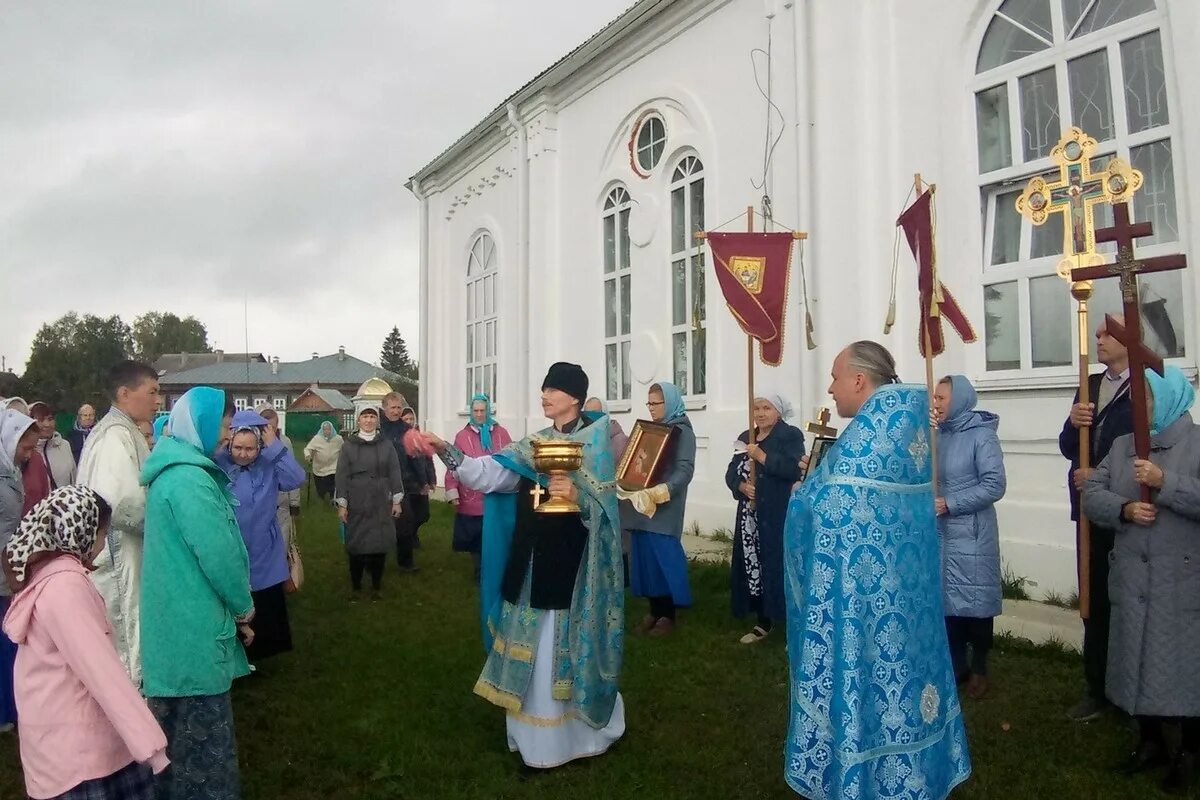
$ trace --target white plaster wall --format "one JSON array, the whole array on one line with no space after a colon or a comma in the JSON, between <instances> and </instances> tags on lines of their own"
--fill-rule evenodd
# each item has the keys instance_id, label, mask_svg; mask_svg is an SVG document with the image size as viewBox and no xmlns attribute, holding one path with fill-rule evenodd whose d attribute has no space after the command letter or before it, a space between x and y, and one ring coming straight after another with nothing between
<instances>
[{"instance_id":1,"label":"white plaster wall","mask_svg":"<svg viewBox=\"0 0 1200 800\"><path fill-rule=\"evenodd\" d=\"M498 165L517 173L514 139L470 156L471 170L430 196L428 405L432 429L450 432L461 427L464 271L471 236L479 227L491 230L501 251L500 420L516 435L536 424L536 385L552 360L572 360L585 366L596 394L604 391L601 209L605 193L619 180L633 195L635 224L653 232L645 245L632 247L634 347L650 336L659 341L655 372L633 386L633 403L614 414L627 429L642 415L645 384L670 377L669 177L680 154L694 152L705 164L707 226L712 228L762 196L749 182L761 176L765 105L754 87L750 53L772 34L774 98L787 120L768 181L777 220L810 232L806 258L818 349L805 350L799 260L794 258L784 366L756 369L760 388L781 390L795 401L800 425L825 398L829 367L839 348L856 338L879 338L896 353L903 378L921 382L925 371L916 346L915 266L902 245L897 328L883 338L892 262L894 225L917 172L938 185L939 265L941 276L982 332L983 303L980 285L982 243L972 89L976 51L997 0L908 0L903 3L701 1L673 4L669 30L644 29L521 112L530 129L530 351L519 353L515 286L516 178L505 178L445 220L450 201ZM980 405L999 413L1009 481L1008 496L999 504L1004 559L1043 589L1069 593L1074 587L1073 532L1066 506L1065 464L1056 441L1072 393L1068 380L1047 388L983 388ZM715 280L708 281L708 392L689 404L700 447L688 515L707 529L730 526L733 505L722 479L733 439L745 428L745 339L724 307ZM1175 86L1171 101L1181 225L1193 240L1200 168L1188 154L1198 150L1200 56L1191 44L1200 32L1200 2L1169 0L1163 38ZM667 117L668 149L661 166L646 180L629 169L626 143L637 115L651 106ZM948 333L948 351L936 364L937 373L963 372L973 380L983 379L983 343L966 348ZM529 358L530 385L524 395L507 377L520 358ZM1195 323L1187 340L1190 353L1200 352ZM1184 284L1195 305L1197 284L1188 277ZM811 135L812 159L802 146Z\"/></svg>"}]
</instances>

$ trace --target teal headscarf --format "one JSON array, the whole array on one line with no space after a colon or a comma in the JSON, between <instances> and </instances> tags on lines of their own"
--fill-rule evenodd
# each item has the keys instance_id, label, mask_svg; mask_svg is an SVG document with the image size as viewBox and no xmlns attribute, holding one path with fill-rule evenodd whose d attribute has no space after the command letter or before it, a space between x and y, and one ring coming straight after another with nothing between
<instances>
[{"instance_id":1,"label":"teal headscarf","mask_svg":"<svg viewBox=\"0 0 1200 800\"><path fill-rule=\"evenodd\" d=\"M331 441L336 433L331 422L327 420L322 422L319 431L322 438L327 441Z\"/></svg>"},{"instance_id":2,"label":"teal headscarf","mask_svg":"<svg viewBox=\"0 0 1200 800\"><path fill-rule=\"evenodd\" d=\"M491 434L495 421L493 417L493 406L488 395L484 393L478 393L473 396L468 407L470 418L469 424L480 432L481 443L485 451L492 452L492 441ZM473 407L478 402L483 402L486 407L486 417L484 422L481 426L475 422L473 414Z\"/></svg>"},{"instance_id":3,"label":"teal headscarf","mask_svg":"<svg viewBox=\"0 0 1200 800\"><path fill-rule=\"evenodd\" d=\"M169 418L171 437L194 447L205 455L211 455L218 445L225 405L225 393L221 390L209 387L196 387L187 391L175 404Z\"/></svg>"},{"instance_id":4,"label":"teal headscarf","mask_svg":"<svg viewBox=\"0 0 1200 800\"><path fill-rule=\"evenodd\" d=\"M160 415L155 420L153 424L153 435L156 442L163 437L165 427L166 427L169 421L169 415Z\"/></svg>"},{"instance_id":5,"label":"teal headscarf","mask_svg":"<svg viewBox=\"0 0 1200 800\"><path fill-rule=\"evenodd\" d=\"M667 382L657 382L650 389L659 389L663 395L665 416L662 423L667 424L685 415L686 411L683 397L679 390L674 384Z\"/></svg>"},{"instance_id":6,"label":"teal headscarf","mask_svg":"<svg viewBox=\"0 0 1200 800\"><path fill-rule=\"evenodd\" d=\"M1164 371L1164 375L1160 376L1152 370L1146 369L1146 377L1154 399L1154 411L1151 423L1151 434L1156 436L1182 417L1191 409L1195 399L1195 389L1179 368L1168 365Z\"/></svg>"}]
</instances>

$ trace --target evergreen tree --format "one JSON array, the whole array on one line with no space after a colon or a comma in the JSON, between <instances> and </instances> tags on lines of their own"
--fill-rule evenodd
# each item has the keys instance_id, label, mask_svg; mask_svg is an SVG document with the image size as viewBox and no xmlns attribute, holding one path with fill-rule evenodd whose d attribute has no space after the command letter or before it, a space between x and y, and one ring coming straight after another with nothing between
<instances>
[{"instance_id":1,"label":"evergreen tree","mask_svg":"<svg viewBox=\"0 0 1200 800\"><path fill-rule=\"evenodd\" d=\"M397 327L394 326L383 342L380 363L383 368L395 373L415 383L418 376L417 365L410 356L405 342Z\"/></svg>"}]
</instances>

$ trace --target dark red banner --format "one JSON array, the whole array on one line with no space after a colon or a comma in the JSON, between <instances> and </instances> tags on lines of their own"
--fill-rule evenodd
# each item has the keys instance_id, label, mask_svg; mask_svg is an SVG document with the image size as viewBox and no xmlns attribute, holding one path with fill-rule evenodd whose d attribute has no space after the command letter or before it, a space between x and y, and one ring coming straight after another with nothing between
<instances>
[{"instance_id":1,"label":"dark red banner","mask_svg":"<svg viewBox=\"0 0 1200 800\"><path fill-rule=\"evenodd\" d=\"M760 357L764 364L777 367L781 363L784 339L784 318L786 309L793 236L790 231L779 233L734 233L708 232L707 238L713 257L717 279L727 304L743 331L760 342Z\"/></svg>"},{"instance_id":2,"label":"dark red banner","mask_svg":"<svg viewBox=\"0 0 1200 800\"><path fill-rule=\"evenodd\" d=\"M976 334L961 308L947 288L936 279L933 223L932 218L932 190L926 192L900 216L896 224L902 227L909 245L918 264L918 282L921 316L921 327L918 332L919 348L922 356L926 356L924 332L927 325L933 355L940 355L944 349L944 337L941 323L942 317L946 319L965 343L976 342Z\"/></svg>"}]
</instances>

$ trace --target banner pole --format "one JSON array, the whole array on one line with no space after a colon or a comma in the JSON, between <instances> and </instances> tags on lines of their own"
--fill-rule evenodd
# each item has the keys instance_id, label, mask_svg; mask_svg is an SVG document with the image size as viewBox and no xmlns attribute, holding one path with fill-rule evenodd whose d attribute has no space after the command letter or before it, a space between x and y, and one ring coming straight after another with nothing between
<instances>
[{"instance_id":1,"label":"banner pole","mask_svg":"<svg viewBox=\"0 0 1200 800\"><path fill-rule=\"evenodd\" d=\"M747 364L748 386L748 443L752 445L756 444L756 435L754 421L754 403L755 399L754 378L754 338L747 333ZM754 229L754 206L748 205L746 212L747 233L752 233ZM756 482L756 462L752 457L749 461L749 483L753 486ZM749 504L754 507L754 500Z\"/></svg>"},{"instance_id":2,"label":"banner pole","mask_svg":"<svg viewBox=\"0 0 1200 800\"><path fill-rule=\"evenodd\" d=\"M923 306L920 310L922 317L921 328L922 332L925 358L927 388L931 412L933 407L934 381L932 343L929 328L929 318L933 308L926 310ZM934 497L938 497L938 475L939 471L937 442L938 436L937 426L931 425L930 437L931 459L931 477ZM923 183L920 173L915 173L914 178L915 195L920 199ZM934 273L932 277L934 285L931 291L936 291L936 264L934 264ZM931 295L931 304L933 299Z\"/></svg>"}]
</instances>

